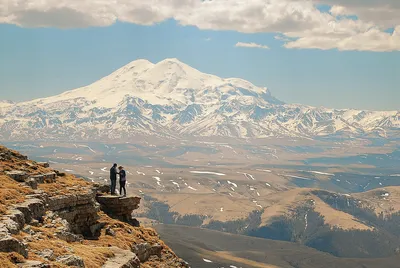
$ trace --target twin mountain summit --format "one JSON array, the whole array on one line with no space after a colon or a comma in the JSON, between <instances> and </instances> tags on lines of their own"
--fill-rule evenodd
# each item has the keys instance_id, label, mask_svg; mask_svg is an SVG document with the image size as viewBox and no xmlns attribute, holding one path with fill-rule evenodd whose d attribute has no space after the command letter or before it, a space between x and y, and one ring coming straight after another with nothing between
<instances>
[{"instance_id":1,"label":"twin mountain summit","mask_svg":"<svg viewBox=\"0 0 400 268\"><path fill-rule=\"evenodd\" d=\"M0 101L0 140L61 139L127 139L135 135L152 135L175 138L189 136L249 138L285 137L312 138L318 136L338 136L354 137L371 136L394 137L399 135L400 121L400 111L365 111L359 110L318 108L297 104L288 104L273 97L267 88L256 86L249 82L238 78L223 79L214 75L203 73L175 59L166 59L155 64L145 60L134 61L92 84L51 97L16 103Z\"/></svg>"}]
</instances>

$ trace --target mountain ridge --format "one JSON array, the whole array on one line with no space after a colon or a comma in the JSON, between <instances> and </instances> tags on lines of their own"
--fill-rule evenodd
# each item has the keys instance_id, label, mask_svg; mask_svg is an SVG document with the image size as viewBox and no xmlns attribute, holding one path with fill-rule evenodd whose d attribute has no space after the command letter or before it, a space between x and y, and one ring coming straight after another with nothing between
<instances>
[{"instance_id":1,"label":"mountain ridge","mask_svg":"<svg viewBox=\"0 0 400 268\"><path fill-rule=\"evenodd\" d=\"M225 79L209 74L205 74L174 58L169 58L155 64L143 59L133 61L88 86L82 87L53 96L9 105L0 105L0 137L10 140L15 139L27 139L33 129L46 138L72 137L79 139L94 137L123 139L139 134L163 136L223 136L241 138L291 137L312 138L318 136L341 135L366 135L391 136L392 130L396 134L400 128L400 111L368 111L345 109L331 109L295 104L287 104L275 98L266 87L258 87L248 81L238 78L229 78ZM117 130L120 134L112 134ZM83 128L85 133L81 135Z\"/></svg>"}]
</instances>

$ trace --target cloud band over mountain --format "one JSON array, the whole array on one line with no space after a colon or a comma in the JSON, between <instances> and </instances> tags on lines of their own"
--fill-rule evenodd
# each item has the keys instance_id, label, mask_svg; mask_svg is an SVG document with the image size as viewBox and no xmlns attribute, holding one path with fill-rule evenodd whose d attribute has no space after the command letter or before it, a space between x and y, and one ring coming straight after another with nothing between
<instances>
[{"instance_id":1,"label":"cloud band over mountain","mask_svg":"<svg viewBox=\"0 0 400 268\"><path fill-rule=\"evenodd\" d=\"M309 48L325 50L329 49L371 51L400 51L400 2L396 0L355 0L351 1L339 0L217 0L210 1L190 0L171 0L135 1L121 0L108 1L100 0L60 0L45 0L41 1L27 0L16 0L6 1L2 0L0 4L0 23L14 24L23 27L39 27L78 28L96 26L109 26L118 21L144 25L151 25L162 22L168 19L174 19L180 24L194 26L206 30L231 30L246 33L279 33L289 39L284 43L284 47L291 49L300 49Z\"/></svg>"}]
</instances>

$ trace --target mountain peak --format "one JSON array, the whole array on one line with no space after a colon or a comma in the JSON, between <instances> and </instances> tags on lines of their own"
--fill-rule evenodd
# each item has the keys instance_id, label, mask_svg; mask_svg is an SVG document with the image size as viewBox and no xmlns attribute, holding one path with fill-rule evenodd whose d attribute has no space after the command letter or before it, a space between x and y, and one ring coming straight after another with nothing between
<instances>
[{"instance_id":1,"label":"mountain peak","mask_svg":"<svg viewBox=\"0 0 400 268\"><path fill-rule=\"evenodd\" d=\"M142 68L150 68L155 65L154 64L146 59L139 59L132 61L126 65L121 68L122 69L131 69L135 67Z\"/></svg>"},{"instance_id":2,"label":"mountain peak","mask_svg":"<svg viewBox=\"0 0 400 268\"><path fill-rule=\"evenodd\" d=\"M187 65L178 59L176 58L167 58L155 63L155 64L150 61L146 59L137 59L132 61L125 66L123 67L130 66L147 65L153 65L167 63L171 64L172 63L184 65Z\"/></svg>"},{"instance_id":3,"label":"mountain peak","mask_svg":"<svg viewBox=\"0 0 400 268\"><path fill-rule=\"evenodd\" d=\"M160 60L160 64L162 62L168 62L172 63L185 64L178 59L176 58L167 58L165 59L161 61Z\"/></svg>"},{"instance_id":4,"label":"mountain peak","mask_svg":"<svg viewBox=\"0 0 400 268\"><path fill-rule=\"evenodd\" d=\"M167 58L155 64L155 69L158 69L158 67L165 70L169 70L172 72L176 72L177 75L186 75L191 74L189 75L194 75L194 73L200 74L201 72L176 58Z\"/></svg>"}]
</instances>

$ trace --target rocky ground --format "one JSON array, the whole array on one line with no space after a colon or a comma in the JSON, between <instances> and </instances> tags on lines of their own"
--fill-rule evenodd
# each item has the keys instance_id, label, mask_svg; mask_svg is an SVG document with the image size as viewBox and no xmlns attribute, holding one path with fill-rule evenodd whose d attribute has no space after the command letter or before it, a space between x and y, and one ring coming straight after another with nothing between
<instances>
[{"instance_id":1,"label":"rocky ground","mask_svg":"<svg viewBox=\"0 0 400 268\"><path fill-rule=\"evenodd\" d=\"M132 211L138 208L140 197L130 197L122 198L109 196L105 193L108 188L101 185L88 183L71 175L52 170L47 163L41 163L35 162L16 152L0 146L0 259L1 267L122 267L188 267L187 263L175 255L173 251L160 240L158 234L152 229L139 226L139 222L131 217Z\"/></svg>"}]
</instances>

